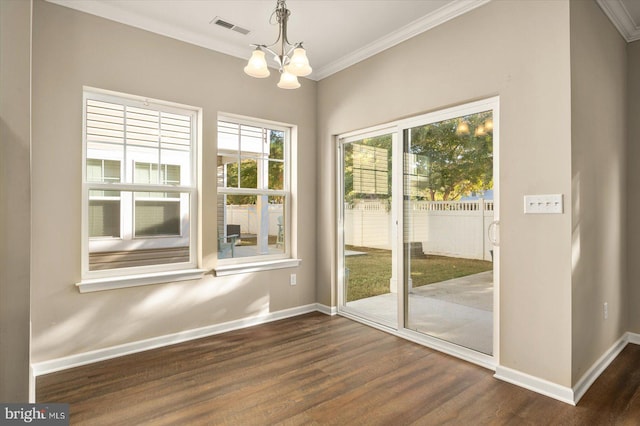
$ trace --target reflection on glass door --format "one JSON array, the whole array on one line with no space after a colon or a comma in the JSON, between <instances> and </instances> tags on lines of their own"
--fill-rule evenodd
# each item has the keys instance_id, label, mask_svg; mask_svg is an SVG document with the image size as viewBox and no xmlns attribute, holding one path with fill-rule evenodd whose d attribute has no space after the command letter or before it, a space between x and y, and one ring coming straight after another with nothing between
<instances>
[{"instance_id":1,"label":"reflection on glass door","mask_svg":"<svg viewBox=\"0 0 640 426\"><path fill-rule=\"evenodd\" d=\"M342 302L341 309L376 322L395 327L397 323L397 283L392 277L395 252L392 225L392 157L393 135L388 134L362 138L349 139L341 141L342 155L342 217L343 229L342 236L341 265L343 269Z\"/></svg>"},{"instance_id":2,"label":"reflection on glass door","mask_svg":"<svg viewBox=\"0 0 640 426\"><path fill-rule=\"evenodd\" d=\"M422 124L403 129L404 163L403 177L404 197L403 213L404 233L405 328L413 330L490 355L493 351L493 248L488 240L488 228L494 219L493 176L493 112L488 110L437 121L427 120Z\"/></svg>"}]
</instances>

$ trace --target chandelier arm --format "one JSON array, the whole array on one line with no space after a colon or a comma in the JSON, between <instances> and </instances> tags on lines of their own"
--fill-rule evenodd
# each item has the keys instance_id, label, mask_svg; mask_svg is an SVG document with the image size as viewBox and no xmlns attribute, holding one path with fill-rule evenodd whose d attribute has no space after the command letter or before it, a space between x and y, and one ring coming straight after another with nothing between
<instances>
[{"instance_id":1,"label":"chandelier arm","mask_svg":"<svg viewBox=\"0 0 640 426\"><path fill-rule=\"evenodd\" d=\"M289 43L290 47L286 54L287 57L291 57L291 54L296 48L301 47L303 43L301 42L294 44Z\"/></svg>"},{"instance_id":2,"label":"chandelier arm","mask_svg":"<svg viewBox=\"0 0 640 426\"><path fill-rule=\"evenodd\" d=\"M277 39L272 43L265 46L270 46L268 47L274 46L280 42L282 37L281 34L281 30L280 32L279 30Z\"/></svg>"},{"instance_id":3,"label":"chandelier arm","mask_svg":"<svg viewBox=\"0 0 640 426\"><path fill-rule=\"evenodd\" d=\"M282 17L285 16L285 22L290 13L286 7L285 0L278 0L276 8L273 11L269 19L269 23L272 25L278 24L279 28L278 36L276 40L272 43L268 45L260 45L263 46L274 46L281 41L282 35L283 34L282 27ZM274 21L274 16L276 17L275 22ZM286 37L286 30L285 32L285 39Z\"/></svg>"},{"instance_id":4,"label":"chandelier arm","mask_svg":"<svg viewBox=\"0 0 640 426\"><path fill-rule=\"evenodd\" d=\"M279 38L273 43L268 45L260 45L252 44L252 46L259 46L266 49L274 46L281 42L281 37L277 37ZM289 50L290 51L291 51L301 43L293 44L286 42L287 47L288 46L291 46Z\"/></svg>"},{"instance_id":5,"label":"chandelier arm","mask_svg":"<svg viewBox=\"0 0 640 426\"><path fill-rule=\"evenodd\" d=\"M264 48L268 49L271 47L275 46L279 43L281 43L281 47L286 46L284 45L290 46L289 53L296 47L303 43L298 43L294 44L288 41L288 38L286 34L286 29L283 36L283 31L279 30L278 36L276 40L272 43L267 45L263 44L251 44L251 46ZM280 55L273 51L274 50L269 50L269 52L275 55Z\"/></svg>"},{"instance_id":6,"label":"chandelier arm","mask_svg":"<svg viewBox=\"0 0 640 426\"><path fill-rule=\"evenodd\" d=\"M249 45L251 46L265 50L269 53L274 56L278 63L280 71L282 71L284 66L282 62L283 60L280 54L269 47L274 45L253 44ZM284 55L287 56L289 55Z\"/></svg>"}]
</instances>

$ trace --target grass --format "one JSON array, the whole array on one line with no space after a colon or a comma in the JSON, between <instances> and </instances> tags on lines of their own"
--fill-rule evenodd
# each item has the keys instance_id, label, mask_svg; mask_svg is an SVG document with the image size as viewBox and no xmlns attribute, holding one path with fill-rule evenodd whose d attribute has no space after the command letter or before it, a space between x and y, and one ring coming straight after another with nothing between
<instances>
[{"instance_id":1,"label":"grass","mask_svg":"<svg viewBox=\"0 0 640 426\"><path fill-rule=\"evenodd\" d=\"M256 236L252 236L248 237L245 236L244 238L240 238L240 242L236 245L239 246L256 246L257 244L257 238ZM275 245L277 242L277 236L273 235L269 235L268 238L268 245Z\"/></svg>"},{"instance_id":2,"label":"grass","mask_svg":"<svg viewBox=\"0 0 640 426\"><path fill-rule=\"evenodd\" d=\"M366 247L349 247L347 249L366 253L365 255L347 256L345 260L345 266L348 270L347 297L347 302L382 294L389 293L389 284L391 276L392 259L390 250L375 249ZM479 260L428 255L430 256L412 257L411 262L411 277L413 281L413 287L417 287L487 271L492 270L492 262Z\"/></svg>"}]
</instances>

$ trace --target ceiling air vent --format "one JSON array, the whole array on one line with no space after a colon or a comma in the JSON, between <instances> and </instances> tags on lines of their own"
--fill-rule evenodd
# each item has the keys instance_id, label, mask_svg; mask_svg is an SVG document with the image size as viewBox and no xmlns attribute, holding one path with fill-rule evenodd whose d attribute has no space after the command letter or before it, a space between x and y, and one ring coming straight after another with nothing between
<instances>
[{"instance_id":1,"label":"ceiling air vent","mask_svg":"<svg viewBox=\"0 0 640 426\"><path fill-rule=\"evenodd\" d=\"M215 17L210 23L214 24L227 29L246 35L251 32L250 31L250 30L240 27L234 24L224 20L219 17Z\"/></svg>"}]
</instances>

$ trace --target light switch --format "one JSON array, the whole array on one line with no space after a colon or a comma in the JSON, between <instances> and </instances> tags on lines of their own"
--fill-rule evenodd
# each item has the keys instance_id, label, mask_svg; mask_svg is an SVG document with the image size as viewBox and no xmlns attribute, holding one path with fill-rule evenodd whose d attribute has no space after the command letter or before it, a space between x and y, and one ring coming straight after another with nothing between
<instances>
[{"instance_id":1,"label":"light switch","mask_svg":"<svg viewBox=\"0 0 640 426\"><path fill-rule=\"evenodd\" d=\"M524 195L524 214L563 214L563 194L549 194L547 195Z\"/></svg>"}]
</instances>

